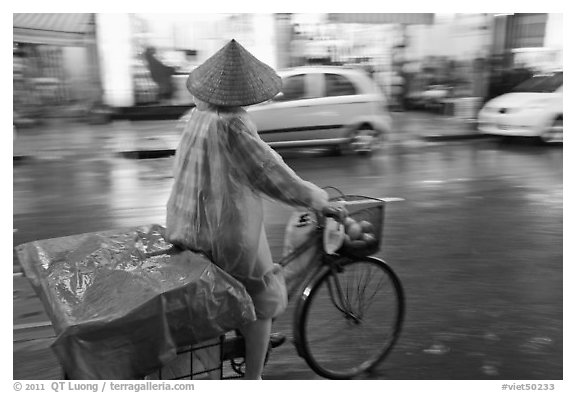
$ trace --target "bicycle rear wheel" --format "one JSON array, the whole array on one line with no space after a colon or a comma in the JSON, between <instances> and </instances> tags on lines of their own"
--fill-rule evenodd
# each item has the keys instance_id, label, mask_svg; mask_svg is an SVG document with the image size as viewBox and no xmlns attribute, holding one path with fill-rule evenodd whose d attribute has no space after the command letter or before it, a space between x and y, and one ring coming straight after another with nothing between
<instances>
[{"instance_id":1,"label":"bicycle rear wheel","mask_svg":"<svg viewBox=\"0 0 576 393\"><path fill-rule=\"evenodd\" d=\"M375 258L367 257L360 259L342 259L336 273L329 269L321 270L309 283L303 292L296 312L294 325L295 341L299 353L316 373L329 379L348 379L374 368L390 351L399 335L404 315L404 297L400 281L394 272L384 261Z\"/></svg>"}]
</instances>

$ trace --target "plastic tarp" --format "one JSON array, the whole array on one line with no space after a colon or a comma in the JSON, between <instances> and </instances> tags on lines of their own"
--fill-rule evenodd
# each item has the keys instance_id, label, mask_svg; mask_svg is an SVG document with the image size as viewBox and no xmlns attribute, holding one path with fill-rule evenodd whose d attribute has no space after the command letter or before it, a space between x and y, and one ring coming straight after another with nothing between
<instances>
[{"instance_id":1,"label":"plastic tarp","mask_svg":"<svg viewBox=\"0 0 576 393\"><path fill-rule=\"evenodd\" d=\"M57 336L52 347L68 376L73 379L131 379L143 377L175 358L178 347L196 343L215 337L256 319L252 301L242 284L214 264L202 254L173 249L164 239L164 228L157 224L121 230L92 233L26 243L16 248L23 269L43 303L50 317Z\"/></svg>"}]
</instances>

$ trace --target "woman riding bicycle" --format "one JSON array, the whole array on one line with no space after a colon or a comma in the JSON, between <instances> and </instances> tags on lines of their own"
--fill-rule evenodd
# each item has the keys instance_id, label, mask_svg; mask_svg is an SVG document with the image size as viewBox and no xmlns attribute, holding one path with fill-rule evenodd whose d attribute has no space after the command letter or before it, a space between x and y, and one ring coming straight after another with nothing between
<instances>
[{"instance_id":1,"label":"woman riding bicycle","mask_svg":"<svg viewBox=\"0 0 576 393\"><path fill-rule=\"evenodd\" d=\"M166 232L168 240L181 247L203 252L215 263L242 283L246 288L254 303L257 320L239 328L246 341L246 379L260 379L270 336L272 319L284 311L287 304L286 286L281 268L273 263L263 224L262 196L265 195L293 206L302 206L338 214L337 206L331 207L326 192L312 183L303 180L258 136L256 127L242 107L263 102L275 96L281 89L281 79L274 70L254 57L233 39L215 54L191 72L186 82L197 106L184 117L183 132L175 157L174 183L168 204Z\"/></svg>"}]
</instances>

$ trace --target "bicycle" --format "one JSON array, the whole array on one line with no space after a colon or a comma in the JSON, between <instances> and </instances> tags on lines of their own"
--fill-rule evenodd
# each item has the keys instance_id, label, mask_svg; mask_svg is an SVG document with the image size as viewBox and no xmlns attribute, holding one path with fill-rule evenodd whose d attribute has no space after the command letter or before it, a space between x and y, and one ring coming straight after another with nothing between
<instances>
[{"instance_id":1,"label":"bicycle","mask_svg":"<svg viewBox=\"0 0 576 393\"><path fill-rule=\"evenodd\" d=\"M297 214L295 227L307 227L309 231L278 263L288 273L293 266L297 267L289 285L291 299L297 299L293 320L294 342L297 352L317 374L325 378L340 379L352 378L374 369L389 353L399 337L404 317L404 295L400 280L391 268L383 260L370 256L379 251L383 233L385 204L393 199L384 199L342 194L332 200L342 202L352 217L359 222L366 221L372 228L374 241L357 248L352 242L334 250L324 250L324 237L332 221L321 212L315 211ZM244 341L240 335L230 338L234 330L206 342L190 344L178 348L177 355L189 356L189 373L171 379L193 378L199 374L209 373L210 377L224 378L223 364L228 361L236 376L243 376ZM31 282L41 296L48 313L55 306L46 299L59 299L50 296L46 291L52 290L48 283L44 286L40 285L42 280L46 280L46 266L51 266L40 244L34 243L18 246L18 253L24 264L24 272L28 269L34 278ZM48 240L44 242L58 245L50 257L57 259L70 269L63 255L74 249L84 236ZM172 251L161 247L156 251L156 238L160 239L159 226L147 235L155 247L145 251L146 258L159 257ZM201 351L217 352L219 358L199 372L192 362L195 357L202 362ZM158 371L158 377L162 379L163 364ZM133 247L114 243L114 250L119 247ZM95 327L89 327L91 336L96 333ZM102 258L110 258L105 253ZM69 377L64 371L64 379ZM99 323L98 328L106 327Z\"/></svg>"},{"instance_id":2,"label":"bicycle","mask_svg":"<svg viewBox=\"0 0 576 393\"><path fill-rule=\"evenodd\" d=\"M315 265L296 292L297 302L293 319L294 342L298 355L304 359L312 370L322 377L333 379L349 379L374 369L389 353L399 337L404 317L404 295L401 281L389 265L381 259L369 256L379 251L384 221L384 206L388 200L340 193L339 197L331 199L343 202L348 209L355 203L357 208L349 214L358 220L365 220L373 225L377 241L368 247L358 248L342 246L335 255L327 253L322 244L327 221L321 212L314 212L316 226L313 235L277 263L285 267L315 244L318 250L308 265ZM242 374L242 362L229 355L232 367L237 373ZM300 222L308 222L304 212ZM243 356L241 351L236 356Z\"/></svg>"}]
</instances>

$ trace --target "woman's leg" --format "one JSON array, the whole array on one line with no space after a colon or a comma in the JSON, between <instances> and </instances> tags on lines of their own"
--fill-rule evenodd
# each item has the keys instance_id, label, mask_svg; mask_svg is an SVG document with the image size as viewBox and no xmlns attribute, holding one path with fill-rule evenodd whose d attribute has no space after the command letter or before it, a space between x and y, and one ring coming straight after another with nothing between
<instances>
[{"instance_id":1,"label":"woman's leg","mask_svg":"<svg viewBox=\"0 0 576 393\"><path fill-rule=\"evenodd\" d=\"M244 337L245 341L245 362L246 366L245 375L245 379L257 380L260 379L262 374L266 355L270 338L272 319L258 319L243 326L240 330Z\"/></svg>"}]
</instances>

